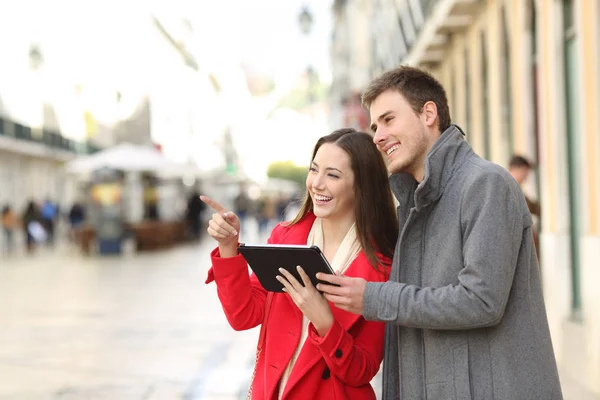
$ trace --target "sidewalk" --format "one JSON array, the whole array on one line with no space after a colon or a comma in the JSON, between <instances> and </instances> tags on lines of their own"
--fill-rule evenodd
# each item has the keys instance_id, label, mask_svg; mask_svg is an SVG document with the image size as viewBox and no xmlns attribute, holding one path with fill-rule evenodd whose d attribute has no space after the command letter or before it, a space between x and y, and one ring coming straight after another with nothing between
<instances>
[{"instance_id":1,"label":"sidewalk","mask_svg":"<svg viewBox=\"0 0 600 400\"><path fill-rule=\"evenodd\" d=\"M239 394L245 392L253 358L257 332L234 332L227 324L217 298L215 285L204 285L212 244L206 239L201 245L180 247L163 252L137 254L130 257L85 257L69 247L60 247L54 252L43 249L33 256L19 255L9 258L0 258L0 368L0 399L150 399L231 400L240 398ZM227 375L226 385L215 384L218 377Z\"/></svg>"},{"instance_id":2,"label":"sidewalk","mask_svg":"<svg viewBox=\"0 0 600 400\"><path fill-rule=\"evenodd\" d=\"M42 399L140 399L231 400L244 399L253 369L258 328L244 332L234 332L226 321L217 297L215 285L204 285L204 279L210 266L208 255L214 244L206 238L200 245L186 245L166 251L119 257L85 257L73 248L61 246L55 251L43 249L33 256L19 255L10 258L0 257L0 322L0 400L17 399L33 400ZM572 382L563 379L564 399L569 400L599 400ZM264 240L249 233L245 240L253 242ZM378 376L374 383L379 394L381 384Z\"/></svg>"}]
</instances>

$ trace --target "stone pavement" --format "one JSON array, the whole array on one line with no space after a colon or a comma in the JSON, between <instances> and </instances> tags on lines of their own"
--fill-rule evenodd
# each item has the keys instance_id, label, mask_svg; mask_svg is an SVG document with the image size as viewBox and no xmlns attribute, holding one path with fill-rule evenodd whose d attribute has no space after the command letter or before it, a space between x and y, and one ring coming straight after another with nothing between
<instances>
[{"instance_id":1,"label":"stone pavement","mask_svg":"<svg viewBox=\"0 0 600 400\"><path fill-rule=\"evenodd\" d=\"M235 332L228 326L219 304L214 285L204 285L204 278L209 267L208 254L213 245L206 239L202 244L185 246L163 252L145 253L127 257L83 257L73 249L62 248L52 253L44 249L35 255L0 259L0 399L186 399L229 400L243 398L252 370L257 331Z\"/></svg>"},{"instance_id":2,"label":"stone pavement","mask_svg":"<svg viewBox=\"0 0 600 400\"><path fill-rule=\"evenodd\" d=\"M244 399L253 366L258 329L235 333L229 326L223 314L217 297L215 285L205 285L204 281L209 265L208 255L213 246L212 240L205 238L201 244L180 246L171 250L114 257L84 257L71 247L63 246L54 251L43 249L33 256L0 257L0 400L43 400L68 399L119 400L123 399L148 400L225 400ZM594 399L571 382L564 381L563 387L566 400ZM258 242L265 239L248 234L247 242ZM375 384L379 393L380 382L377 378Z\"/></svg>"}]
</instances>

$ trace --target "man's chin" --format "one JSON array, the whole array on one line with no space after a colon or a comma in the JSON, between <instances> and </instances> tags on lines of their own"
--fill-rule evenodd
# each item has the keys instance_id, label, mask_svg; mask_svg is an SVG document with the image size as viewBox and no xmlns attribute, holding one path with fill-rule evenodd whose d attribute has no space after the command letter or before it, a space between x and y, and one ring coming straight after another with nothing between
<instances>
[{"instance_id":1,"label":"man's chin","mask_svg":"<svg viewBox=\"0 0 600 400\"><path fill-rule=\"evenodd\" d=\"M395 161L390 162L388 166L388 170L390 174L392 174L401 173L406 171L406 167L403 163L398 160L393 160Z\"/></svg>"}]
</instances>

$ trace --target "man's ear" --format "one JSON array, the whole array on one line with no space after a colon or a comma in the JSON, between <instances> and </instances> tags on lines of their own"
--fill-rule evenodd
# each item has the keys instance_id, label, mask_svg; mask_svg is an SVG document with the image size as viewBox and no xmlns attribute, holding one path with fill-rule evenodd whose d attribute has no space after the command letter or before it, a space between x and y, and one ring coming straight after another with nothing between
<instances>
[{"instance_id":1,"label":"man's ear","mask_svg":"<svg viewBox=\"0 0 600 400\"><path fill-rule=\"evenodd\" d=\"M438 123L438 113L436 104L432 101L429 101L424 104L421 115L426 126L431 127L435 127Z\"/></svg>"}]
</instances>

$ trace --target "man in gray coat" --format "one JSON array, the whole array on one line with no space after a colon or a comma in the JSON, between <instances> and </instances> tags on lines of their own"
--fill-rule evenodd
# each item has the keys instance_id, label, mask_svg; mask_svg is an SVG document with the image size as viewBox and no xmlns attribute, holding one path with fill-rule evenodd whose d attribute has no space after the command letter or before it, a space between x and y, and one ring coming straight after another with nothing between
<instances>
[{"instance_id":1,"label":"man in gray coat","mask_svg":"<svg viewBox=\"0 0 600 400\"><path fill-rule=\"evenodd\" d=\"M368 319L387 322L383 382L383 398L387 400L449 400L453 399L542 400L562 399L562 395L548 326L532 232L532 220L520 187L506 170L477 156L466 141L461 129L451 123L445 90L431 75L419 69L403 66L385 73L373 81L363 94L363 103L370 111L374 141L386 159L391 173L390 184L399 202L398 213L400 231L389 281L384 283L367 282L359 278L323 275L317 278L340 286L320 284L325 296L338 307L364 316Z\"/></svg>"}]
</instances>

